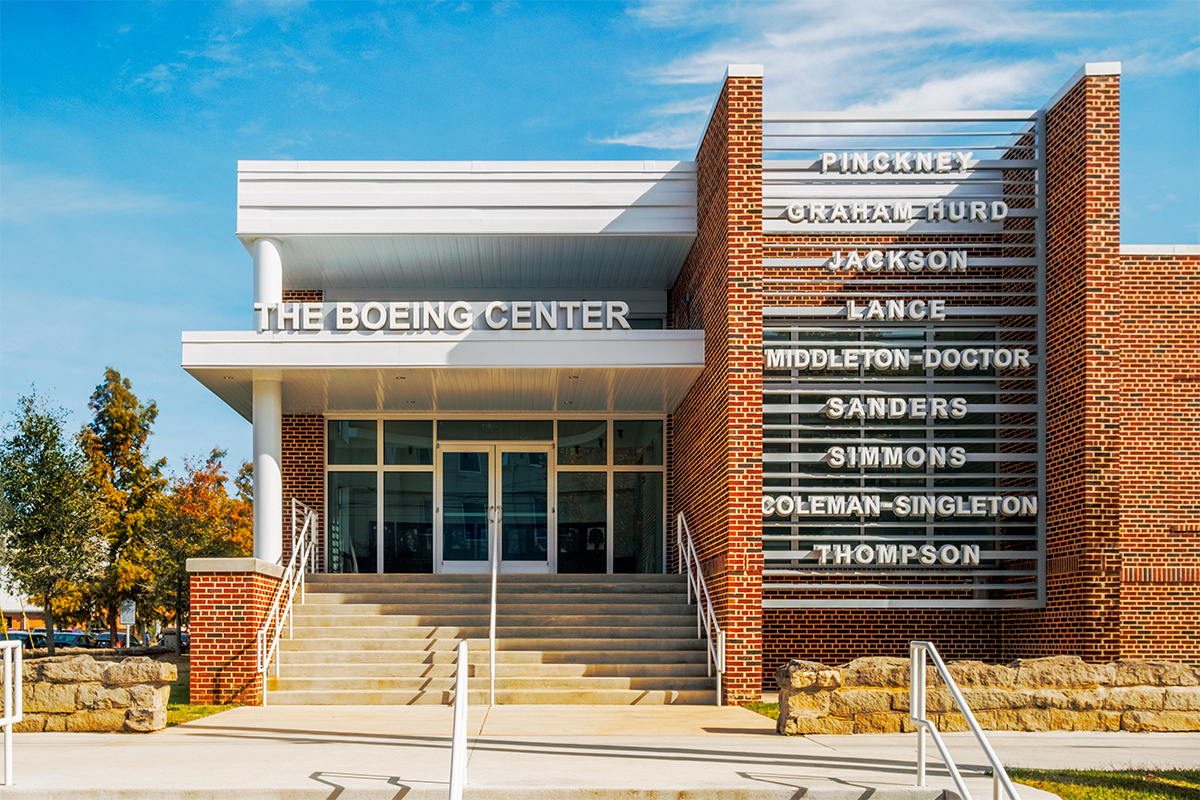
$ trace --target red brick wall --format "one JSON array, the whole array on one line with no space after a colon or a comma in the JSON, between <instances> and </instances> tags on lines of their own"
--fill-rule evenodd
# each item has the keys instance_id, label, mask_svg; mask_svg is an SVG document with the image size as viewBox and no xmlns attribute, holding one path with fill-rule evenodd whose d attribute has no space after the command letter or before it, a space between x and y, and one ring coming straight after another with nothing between
<instances>
[{"instance_id":1,"label":"red brick wall","mask_svg":"<svg viewBox=\"0 0 1200 800\"><path fill-rule=\"evenodd\" d=\"M995 623L996 611L990 609L768 609L763 612L763 664L764 686L771 690L775 689L774 670L791 659L811 660L831 665L839 665L863 656L907 657L911 640L932 640L946 659L973 659L995 661L1000 649L1000 629Z\"/></svg>"},{"instance_id":2,"label":"red brick wall","mask_svg":"<svg viewBox=\"0 0 1200 800\"><path fill-rule=\"evenodd\" d=\"M725 701L757 700L761 693L761 301L761 123L762 82L760 77L728 77L698 152L697 240L669 297L671 328L704 328L706 335L706 368L670 421L671 471L671 516L683 511L694 535L726 637Z\"/></svg>"},{"instance_id":3,"label":"red brick wall","mask_svg":"<svg viewBox=\"0 0 1200 800\"><path fill-rule=\"evenodd\" d=\"M253 572L198 572L191 575L191 610L190 625L191 647L189 687L191 703L208 705L234 703L262 705L263 683L257 669L256 638L279 584L279 579Z\"/></svg>"},{"instance_id":4,"label":"red brick wall","mask_svg":"<svg viewBox=\"0 0 1200 800\"><path fill-rule=\"evenodd\" d=\"M1132 658L1167 658L1200 663L1200 256L1131 255L1122 255L1121 336L1117 374L1121 382L1120 518L1120 654Z\"/></svg>"},{"instance_id":5,"label":"red brick wall","mask_svg":"<svg viewBox=\"0 0 1200 800\"><path fill-rule=\"evenodd\" d=\"M284 508L283 551L283 564L287 564L291 556L291 501L294 497L318 513L318 571L324 571L325 558L324 519L325 454L325 424L323 415L313 414L284 415L282 421L282 492Z\"/></svg>"},{"instance_id":6,"label":"red brick wall","mask_svg":"<svg viewBox=\"0 0 1200 800\"><path fill-rule=\"evenodd\" d=\"M1119 76L1083 77L1047 114L1047 494L1047 607L1043 610L1014 610L1005 614L1004 656L1075 654L1099 663L1119 655L1120 533L1120 429L1116 399L1120 392L1119 369L1121 283L1119 269Z\"/></svg>"},{"instance_id":7,"label":"red brick wall","mask_svg":"<svg viewBox=\"0 0 1200 800\"><path fill-rule=\"evenodd\" d=\"M323 302L323 290L301 289L284 289L282 293L282 298L283 302L314 302L318 303Z\"/></svg>"}]
</instances>

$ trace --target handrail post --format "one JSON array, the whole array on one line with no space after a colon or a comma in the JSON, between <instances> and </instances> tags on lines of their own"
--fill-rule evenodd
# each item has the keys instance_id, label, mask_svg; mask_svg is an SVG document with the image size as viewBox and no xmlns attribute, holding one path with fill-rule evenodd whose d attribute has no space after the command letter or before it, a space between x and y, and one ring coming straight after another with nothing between
<instances>
[{"instance_id":1,"label":"handrail post","mask_svg":"<svg viewBox=\"0 0 1200 800\"><path fill-rule=\"evenodd\" d=\"M462 800L466 773L466 739L468 692L467 674L468 668L468 646L466 641L460 641L457 650L457 657L451 745L451 756L449 790L449 800Z\"/></svg>"},{"instance_id":2,"label":"handrail post","mask_svg":"<svg viewBox=\"0 0 1200 800\"><path fill-rule=\"evenodd\" d=\"M23 714L23 694L22 683L23 679L22 646L21 642L15 642L15 646L5 646L3 650L3 709L4 767L4 786L13 785L13 723L21 721Z\"/></svg>"},{"instance_id":3,"label":"handrail post","mask_svg":"<svg viewBox=\"0 0 1200 800\"><path fill-rule=\"evenodd\" d=\"M910 642L910 719L916 724L917 732L917 786L922 787L927 786L926 771L926 750L925 727L922 723L925 717L926 684L925 677L925 650L918 642Z\"/></svg>"},{"instance_id":4,"label":"handrail post","mask_svg":"<svg viewBox=\"0 0 1200 800\"><path fill-rule=\"evenodd\" d=\"M716 669L716 704L721 705L721 675L725 675L725 631L717 631L716 636L720 645L716 653L719 659Z\"/></svg>"},{"instance_id":5,"label":"handrail post","mask_svg":"<svg viewBox=\"0 0 1200 800\"><path fill-rule=\"evenodd\" d=\"M492 534L492 567L490 613L489 640L489 705L495 705L495 679L496 669L495 665L496 639L497 593L498 564L500 557L500 520L501 512L498 507L492 506L492 513L495 517Z\"/></svg>"}]
</instances>

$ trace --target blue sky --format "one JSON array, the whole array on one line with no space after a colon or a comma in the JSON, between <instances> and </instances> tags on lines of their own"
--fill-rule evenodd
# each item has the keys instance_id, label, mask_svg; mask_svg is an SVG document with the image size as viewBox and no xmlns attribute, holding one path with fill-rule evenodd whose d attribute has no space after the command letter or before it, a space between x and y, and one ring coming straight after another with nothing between
<instances>
[{"instance_id":1,"label":"blue sky","mask_svg":"<svg viewBox=\"0 0 1200 800\"><path fill-rule=\"evenodd\" d=\"M0 6L0 407L5 423L30 385L69 413L72 430L87 421L87 399L109 364L128 376L141 399L157 401L160 413L150 448L176 471L218 444L236 461L250 456L251 428L180 369L180 331L246 329L250 324L250 258L234 236L237 159L690 159L727 63L764 63L767 110L1038 108L1086 61L1122 61L1123 242L1161 244L1200 243L1200 1L1126 2L869 2L504 2L342 3L264 2L1 2Z\"/></svg>"}]
</instances>

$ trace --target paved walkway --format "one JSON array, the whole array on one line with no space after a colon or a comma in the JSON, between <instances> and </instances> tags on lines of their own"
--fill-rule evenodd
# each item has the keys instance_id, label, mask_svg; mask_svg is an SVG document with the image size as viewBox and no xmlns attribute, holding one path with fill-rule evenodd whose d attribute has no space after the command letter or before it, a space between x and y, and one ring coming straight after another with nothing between
<instances>
[{"instance_id":1,"label":"paved walkway","mask_svg":"<svg viewBox=\"0 0 1200 800\"><path fill-rule=\"evenodd\" d=\"M930 743L930 789L915 789L915 734L784 737L775 734L772 721L741 708L693 707L500 706L471 709L468 800L538 800L583 798L769 800L804 797L826 800L858 800L873 789L876 800L931 800L953 786ZM154 734L16 734L14 787L0 787L0 800L59 798L244 798L251 800L277 798L422 800L447 797L451 708L435 706L381 707L280 707L244 707ZM996 732L990 739L1007 765L1052 768L1179 767L1200 765L1200 734L1047 733L1035 734ZM969 733L946 736L976 800L991 797L991 779L982 774L986 761ZM1044 800L1053 796L1021 786L1021 800Z\"/></svg>"}]
</instances>

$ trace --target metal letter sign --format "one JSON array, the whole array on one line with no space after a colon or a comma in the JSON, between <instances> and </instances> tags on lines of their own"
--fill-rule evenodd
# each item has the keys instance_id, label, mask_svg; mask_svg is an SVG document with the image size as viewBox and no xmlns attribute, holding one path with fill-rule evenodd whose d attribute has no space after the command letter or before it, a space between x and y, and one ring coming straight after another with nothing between
<instances>
[{"instance_id":1,"label":"metal letter sign","mask_svg":"<svg viewBox=\"0 0 1200 800\"><path fill-rule=\"evenodd\" d=\"M1045 302L1044 115L1040 112L950 112L865 118L851 114L767 114L764 127L763 482L764 607L1036 607L1044 605Z\"/></svg>"}]
</instances>

